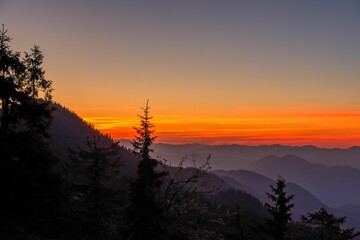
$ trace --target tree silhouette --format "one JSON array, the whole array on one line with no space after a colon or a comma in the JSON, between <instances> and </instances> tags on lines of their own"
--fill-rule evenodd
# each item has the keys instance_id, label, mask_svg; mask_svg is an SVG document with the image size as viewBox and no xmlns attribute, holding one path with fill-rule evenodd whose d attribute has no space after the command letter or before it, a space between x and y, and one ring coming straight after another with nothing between
<instances>
[{"instance_id":1,"label":"tree silhouette","mask_svg":"<svg viewBox=\"0 0 360 240\"><path fill-rule=\"evenodd\" d=\"M135 180L130 185L130 204L127 210L126 217L129 224L126 234L128 239L147 239L149 240L162 239L165 233L164 226L164 210L160 198L161 190L160 188L163 181L163 177L167 174L165 172L157 170L158 161L152 158L150 154L152 151L150 147L156 137L153 136L154 132L153 128L154 126L151 122L152 117L149 114L150 107L149 107L148 100L144 109L143 107L143 115L139 115L140 121L140 127L135 127L136 135L132 143L134 153L139 156L140 160L138 165L137 176Z\"/></svg>"},{"instance_id":2,"label":"tree silhouette","mask_svg":"<svg viewBox=\"0 0 360 240\"><path fill-rule=\"evenodd\" d=\"M25 52L24 63L26 70L26 75L27 87L26 91L28 91L33 101L39 96L39 89L43 94L43 98L47 100L51 100L52 85L52 81L45 79L45 72L42 67L43 59L44 57L38 45L34 45L30 50L30 53Z\"/></svg>"},{"instance_id":3,"label":"tree silhouette","mask_svg":"<svg viewBox=\"0 0 360 240\"><path fill-rule=\"evenodd\" d=\"M271 219L267 219L268 225L272 234L274 239L279 240L283 240L285 236L285 232L287 228L288 222L291 221L291 209L295 206L292 202L295 195L290 195L288 196L285 190L286 186L286 181L279 176L276 182L276 187L270 185L272 193L266 193L267 197L269 198L272 203L273 204L265 203L265 206L272 217Z\"/></svg>"},{"instance_id":4,"label":"tree silhouette","mask_svg":"<svg viewBox=\"0 0 360 240\"><path fill-rule=\"evenodd\" d=\"M83 221L84 231L89 239L98 240L106 238L108 231L108 223L114 221L116 217L115 214L118 207L118 195L121 191L117 187L113 187L112 184L119 173L121 165L119 155L119 144L116 142L107 147L101 146L100 138L94 137L87 137L86 149L78 147L78 150L69 149L72 164L68 165L68 168L71 173L70 200L73 211L82 218L79 222Z\"/></svg>"},{"instance_id":5,"label":"tree silhouette","mask_svg":"<svg viewBox=\"0 0 360 240\"><path fill-rule=\"evenodd\" d=\"M13 107L19 104L23 99L26 95L22 93L21 84L22 76L24 72L24 66L21 61L19 52L14 52L10 47L10 43L12 39L7 35L8 30L5 30L4 25L2 25L2 29L0 31L0 98L2 103L1 110L1 128L2 134L6 134L8 131L10 122L15 121L14 117L11 116L11 111Z\"/></svg>"},{"instance_id":6,"label":"tree silhouette","mask_svg":"<svg viewBox=\"0 0 360 240\"><path fill-rule=\"evenodd\" d=\"M309 213L307 217L303 215L300 222L313 229L313 236L311 237L322 239L320 240L331 239L336 239L347 240L354 239L355 237L360 235L360 233L354 230L354 228L349 228L342 230L341 227L346 221L346 217L337 217L333 214L328 212L326 208L322 208L314 213Z\"/></svg>"},{"instance_id":7,"label":"tree silhouette","mask_svg":"<svg viewBox=\"0 0 360 240\"><path fill-rule=\"evenodd\" d=\"M38 99L32 102L27 87L26 65L20 60L20 53L12 51L9 44L11 40L3 26L0 32L0 98L2 102L1 111L0 148L0 194L1 198L0 211L0 239L43 237L54 237L57 231L57 216L62 198L61 191L61 178L54 170L57 160L50 150L47 139L49 123L51 119L51 108L47 108L51 102L45 99Z\"/></svg>"}]
</instances>

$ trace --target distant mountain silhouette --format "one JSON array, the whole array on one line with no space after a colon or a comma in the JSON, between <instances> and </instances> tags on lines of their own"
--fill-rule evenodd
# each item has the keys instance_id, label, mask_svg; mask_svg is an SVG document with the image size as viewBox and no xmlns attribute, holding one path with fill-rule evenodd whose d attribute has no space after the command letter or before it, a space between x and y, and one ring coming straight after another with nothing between
<instances>
[{"instance_id":1,"label":"distant mountain silhouette","mask_svg":"<svg viewBox=\"0 0 360 240\"><path fill-rule=\"evenodd\" d=\"M246 170L232 170L228 171L222 170L215 170L211 172L223 178L225 182L229 183L229 178L231 178L232 186L240 190L246 191L246 189L249 189L257 195L254 195L260 199L263 203L268 202L268 199L265 192L270 192L270 185L275 185L276 184L274 180L257 173ZM312 194L305 189L294 183L288 181L286 191L290 194L295 194L294 200L295 202L295 206L293 210L294 217L297 221L302 216L300 215L315 211L322 207L327 207L323 203ZM241 186L246 186L245 190Z\"/></svg>"},{"instance_id":2,"label":"distant mountain silhouette","mask_svg":"<svg viewBox=\"0 0 360 240\"><path fill-rule=\"evenodd\" d=\"M56 155L60 158L62 164L63 163L68 160L68 147L75 148L78 146L84 147L87 136L96 136L100 138L103 145L110 145L113 141L109 136L103 134L97 130L90 124L81 119L76 113L56 103L56 111L53 112L53 120L50 128L51 138L50 140L52 148ZM209 182L208 189L200 189L205 192L212 188L216 190L209 199L213 198L220 203L224 202L232 195L234 198L243 199L243 195L236 193L232 194L228 190L235 189L234 187L224 181L215 174L210 173L205 176ZM131 177L135 176L138 160L129 149L130 147L129 140L121 143L122 146L120 154L121 160L124 165L121 169L121 175L127 177ZM246 209L259 211L257 200L256 197L253 203L244 204L243 208ZM189 161L194 159L198 160L202 157L194 153L194 155L188 155ZM183 174L191 174L192 168L188 168ZM176 167L170 168L170 174L176 171ZM253 210L249 206L256 206ZM248 200L253 198L246 196Z\"/></svg>"},{"instance_id":3,"label":"distant mountain silhouette","mask_svg":"<svg viewBox=\"0 0 360 240\"><path fill-rule=\"evenodd\" d=\"M259 173L271 178L275 178L279 175L290 181L295 182L308 190L314 194L323 202L330 206L338 208L340 206L351 204L360 204L360 192L356 189L359 189L360 177L360 170L358 169L346 166L333 166L331 167L320 164L315 164L293 155L288 155L281 157L274 156L272 155L261 159L251 166L251 170Z\"/></svg>"},{"instance_id":4,"label":"distant mountain silhouette","mask_svg":"<svg viewBox=\"0 0 360 240\"><path fill-rule=\"evenodd\" d=\"M78 146L84 147L88 136L95 136L100 138L103 145L107 146L113 142L110 136L102 134L101 132L97 130L90 124L86 122L74 112L58 104L55 104L56 109L53 113L53 120L50 129L51 138L50 141L53 150L58 157L63 160L67 160L69 155L68 151L68 147L75 148ZM129 149L131 144L122 147L120 154L121 156L121 160L124 164L125 171L122 171L128 176L135 176L138 160ZM213 184L221 186L221 190L226 190L232 187L228 185L221 182L223 181L216 175L210 173ZM188 171L192 171L190 167Z\"/></svg>"},{"instance_id":5,"label":"distant mountain silhouette","mask_svg":"<svg viewBox=\"0 0 360 240\"><path fill-rule=\"evenodd\" d=\"M251 164L266 156L273 155L280 156L291 155L295 155L308 160L313 163L320 163L328 166L343 165L360 168L360 147L353 147L345 149L335 148L320 148L308 145L309 146L299 146L271 145L250 146L242 145L215 145L193 144L186 144L180 145L157 143L153 145L154 154L164 157L172 161L177 161L182 158L185 154L190 155L196 153L204 159L209 154L211 154L211 162L214 169L245 169L251 166Z\"/></svg>"},{"instance_id":6,"label":"distant mountain silhouette","mask_svg":"<svg viewBox=\"0 0 360 240\"><path fill-rule=\"evenodd\" d=\"M306 177L301 172L311 173L320 169L332 169L338 181L351 182L352 193L357 192L355 186L359 181L353 178L360 170L349 167L337 167L331 168L318 164L313 164L299 157L289 155L280 160L276 154L287 155L283 153L295 151L315 156L320 153L320 162L324 160L334 162L324 158L333 152L343 152L345 157L357 154L358 148L342 149L321 149L310 146L300 147L291 147L278 145L257 147L234 145L222 145L214 146L197 144L176 145L153 143L154 157L160 156L174 163L186 156L190 160L196 160L200 163L206 160L207 156L211 153L211 167L216 168L224 167L236 169L243 165L266 172L269 176L277 177L277 172L289 171L293 177L286 174L281 175L291 181L296 176L305 181ZM98 136L105 146L114 141L108 136L101 133L83 120L75 113L60 105L56 104L57 110L53 112L53 121L50 128L52 149L62 162L67 161L68 157L67 147L74 148L78 145L84 147L87 136ZM231 189L238 189L250 194L263 202L267 200L265 195L265 191L270 191L269 185L276 183L271 179L253 172L243 170L237 171L228 171L218 170L208 175L214 185L220 185L215 194L217 201L224 203L244 199L242 195L237 192L232 193ZM296 219L302 214L314 211L325 205L309 192L296 184L288 182L288 192L296 195L295 200L296 202L294 212ZM124 164L120 175L127 177L135 176L138 160L128 148L130 147L128 140L122 140L121 159ZM360 205L355 202L351 204L344 204L338 208L341 210L332 209L335 214L349 216L349 223L360 228L360 214L352 211L358 211ZM334 193L328 198L341 199L341 194ZM340 157L334 154L333 160L340 162ZM256 206L256 201L252 204L246 204L242 207ZM337 175L337 171L341 171L343 175ZM273 173L275 166L279 169ZM347 162L356 158L348 158ZM330 187L324 183L325 189ZM287 159L292 164L287 164ZM311 152L315 149L315 155ZM283 169L280 165L286 165ZM331 173L324 176L331 176Z\"/></svg>"}]
</instances>

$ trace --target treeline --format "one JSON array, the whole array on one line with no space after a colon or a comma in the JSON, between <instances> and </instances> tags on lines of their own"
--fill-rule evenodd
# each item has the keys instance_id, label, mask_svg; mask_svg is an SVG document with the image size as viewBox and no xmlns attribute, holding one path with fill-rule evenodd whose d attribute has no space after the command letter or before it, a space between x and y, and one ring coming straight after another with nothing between
<instances>
[{"instance_id":1,"label":"treeline","mask_svg":"<svg viewBox=\"0 0 360 240\"><path fill-rule=\"evenodd\" d=\"M132 143L132 151L138 162L136 175L130 178L123 177L120 173L124 167L118 142L104 144L99 137L88 137L81 146L68 149L68 160L58 159L53 153L49 144L49 128L55 106L52 102L52 81L48 80L42 67L43 55L37 44L27 53L14 52L10 46L11 40L3 26L0 33L0 96L1 104L0 129L0 239L33 239L39 240L82 239L86 240L127 239L132 240L195 239L352 239L360 234L353 229L342 229L347 218L334 216L325 209L303 216L300 222L293 222L291 218L291 210L294 205L292 196L287 194L285 180L279 178L276 186L270 186L269 203L264 205L254 197L242 191L231 189L222 189L220 184L214 183L214 178L210 172L209 159L202 165L191 168L183 168L183 161L176 167L170 166L164 161L151 157L151 146L155 139L148 102L140 116L140 125L135 128L135 138ZM65 161L60 169L58 161Z\"/></svg>"}]
</instances>

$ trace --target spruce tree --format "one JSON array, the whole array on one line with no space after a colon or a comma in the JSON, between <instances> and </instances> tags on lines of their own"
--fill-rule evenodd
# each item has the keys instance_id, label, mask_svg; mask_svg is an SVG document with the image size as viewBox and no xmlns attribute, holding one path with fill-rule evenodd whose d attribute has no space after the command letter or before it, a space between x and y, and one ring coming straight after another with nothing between
<instances>
[{"instance_id":1,"label":"spruce tree","mask_svg":"<svg viewBox=\"0 0 360 240\"><path fill-rule=\"evenodd\" d=\"M120 189L114 186L114 182L116 181L121 167L118 142L114 142L109 146L102 146L99 138L95 137L87 137L86 149L79 147L75 150L69 148L71 163L67 166L70 173L70 187L69 201L71 210L74 216L79 218L77 223L81 229L80 234L86 235L87 239L98 240L105 239L110 235L111 229L111 223L117 222L118 200Z\"/></svg>"},{"instance_id":2,"label":"spruce tree","mask_svg":"<svg viewBox=\"0 0 360 240\"><path fill-rule=\"evenodd\" d=\"M48 133L48 124L42 124L51 120L51 111L48 107L50 102L43 99L32 100L27 88L26 66L20 59L20 53L11 50L10 45L11 40L3 26L0 32L0 99L2 103L1 108L0 149L0 194L1 198L0 211L0 239L15 239L55 237L58 229L57 219L59 207L61 201L60 176L53 171L56 163L56 159L50 150L47 139Z\"/></svg>"},{"instance_id":3,"label":"spruce tree","mask_svg":"<svg viewBox=\"0 0 360 240\"><path fill-rule=\"evenodd\" d=\"M337 217L333 214L328 212L327 208L322 208L314 213L309 213L307 217L303 215L301 219L301 222L312 229L311 236L307 237L317 239L323 240L328 239L336 239L349 240L354 238L360 235L360 232L356 232L354 228L341 229L342 225L346 222L346 217Z\"/></svg>"},{"instance_id":4,"label":"spruce tree","mask_svg":"<svg viewBox=\"0 0 360 240\"><path fill-rule=\"evenodd\" d=\"M29 131L40 134L44 137L49 137L47 130L51 123L51 114L53 110L55 110L52 104L52 81L46 79L45 72L42 67L44 56L38 45L34 45L34 47L30 49L30 53L25 52L25 56L23 60L25 68L25 71L23 83L23 88L30 100L23 104L22 111L23 118L26 119L25 124Z\"/></svg>"},{"instance_id":5,"label":"spruce tree","mask_svg":"<svg viewBox=\"0 0 360 240\"><path fill-rule=\"evenodd\" d=\"M0 89L1 111L1 134L7 134L9 130L9 124L16 121L16 117L11 115L12 109L26 98L26 94L22 93L21 84L22 77L24 73L24 66L20 58L20 52L13 51L10 47L10 43L12 39L7 35L8 30L5 29L3 24L0 33Z\"/></svg>"},{"instance_id":6,"label":"spruce tree","mask_svg":"<svg viewBox=\"0 0 360 240\"><path fill-rule=\"evenodd\" d=\"M274 239L277 240L283 240L285 237L285 233L287 229L289 221L291 221L291 210L294 206L294 202L293 204L292 201L295 195L288 195L285 190L286 186L286 181L279 176L276 182L276 187L270 185L272 193L266 193L272 204L266 203L265 202L265 206L270 214L271 218L267 220L268 225Z\"/></svg>"},{"instance_id":7,"label":"spruce tree","mask_svg":"<svg viewBox=\"0 0 360 240\"><path fill-rule=\"evenodd\" d=\"M38 45L34 45L30 50L30 53L25 52L24 63L26 70L27 91L31 97L33 101L39 97L39 91L41 91L43 96L42 97L46 100L51 100L52 86L52 81L45 78L45 72L42 67L44 57Z\"/></svg>"},{"instance_id":8,"label":"spruce tree","mask_svg":"<svg viewBox=\"0 0 360 240\"><path fill-rule=\"evenodd\" d=\"M150 108L148 102L143 110L143 115L139 115L140 121L140 127L135 127L136 135L132 143L134 153L138 156L140 160L138 166L136 179L130 184L130 203L127 209L126 216L129 225L126 232L126 239L141 240L145 239L150 240L156 240L163 239L165 235L164 220L165 219L163 206L160 199L160 188L162 184L165 173L157 170L158 161L154 159L150 156L151 151L151 145L156 138L154 135L154 126L151 122L152 118L149 113Z\"/></svg>"}]
</instances>

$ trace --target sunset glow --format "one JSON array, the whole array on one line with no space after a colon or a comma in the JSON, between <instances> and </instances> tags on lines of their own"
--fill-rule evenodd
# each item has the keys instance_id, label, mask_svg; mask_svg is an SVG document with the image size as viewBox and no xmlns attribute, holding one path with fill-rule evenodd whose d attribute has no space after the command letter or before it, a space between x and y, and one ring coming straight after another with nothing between
<instances>
[{"instance_id":1,"label":"sunset glow","mask_svg":"<svg viewBox=\"0 0 360 240\"><path fill-rule=\"evenodd\" d=\"M196 142L214 144L269 144L312 145L330 147L347 147L360 144L360 99L359 95L360 83L360 6L359 1L284 1L280 0L266 1L245 0L241 1L158 1L132 0L86 1L6 0L0 2L0 23L4 24L13 39L11 43L14 50L27 50L35 43L40 46L45 56L44 63L47 78L53 80L54 100L72 110L102 131L116 138L132 138L134 134L132 127L138 124L137 114L141 113L141 108L149 98L159 142L182 143Z\"/></svg>"},{"instance_id":2,"label":"sunset glow","mask_svg":"<svg viewBox=\"0 0 360 240\"><path fill-rule=\"evenodd\" d=\"M351 147L360 143L360 114L356 113L342 113L316 114L306 114L290 115L240 116L236 118L226 117L217 118L205 117L191 117L187 118L174 116L170 117L162 116L154 116L154 122L156 126L156 133L158 137L158 142L175 143L194 143L192 142L211 144L244 144L249 145L272 144L297 145L314 145L324 147ZM134 135L133 126L137 126L139 120L135 117L124 117L120 118L114 117L94 117L84 119L91 123L102 132L110 134L114 139L132 139Z\"/></svg>"}]
</instances>

